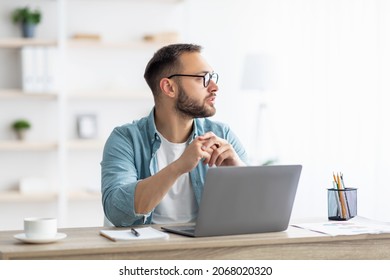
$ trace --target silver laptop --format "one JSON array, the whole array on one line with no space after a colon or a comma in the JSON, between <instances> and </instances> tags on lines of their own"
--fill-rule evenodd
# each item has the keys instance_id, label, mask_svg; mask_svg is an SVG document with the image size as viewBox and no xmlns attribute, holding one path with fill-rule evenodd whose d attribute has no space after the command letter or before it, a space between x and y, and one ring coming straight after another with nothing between
<instances>
[{"instance_id":1,"label":"silver laptop","mask_svg":"<svg viewBox=\"0 0 390 280\"><path fill-rule=\"evenodd\" d=\"M288 226L291 214L302 167L301 165L275 165L269 166L225 167L210 168L207 173L196 225L192 226L165 226L161 228L166 231L194 237L216 236L284 231Z\"/></svg>"}]
</instances>

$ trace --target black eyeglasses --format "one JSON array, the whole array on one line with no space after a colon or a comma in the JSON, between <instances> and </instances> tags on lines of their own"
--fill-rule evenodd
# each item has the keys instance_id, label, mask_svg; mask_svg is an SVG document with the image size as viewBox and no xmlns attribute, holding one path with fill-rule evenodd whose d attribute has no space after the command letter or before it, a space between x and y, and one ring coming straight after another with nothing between
<instances>
[{"instance_id":1,"label":"black eyeglasses","mask_svg":"<svg viewBox=\"0 0 390 280\"><path fill-rule=\"evenodd\" d=\"M190 77L199 77L203 78L203 83L204 87L207 87L210 83L211 79L216 85L218 81L218 74L214 72L210 73L208 72L203 75L198 75L180 74L175 74L171 75L168 77L166 78L170 79L173 77L177 76Z\"/></svg>"}]
</instances>

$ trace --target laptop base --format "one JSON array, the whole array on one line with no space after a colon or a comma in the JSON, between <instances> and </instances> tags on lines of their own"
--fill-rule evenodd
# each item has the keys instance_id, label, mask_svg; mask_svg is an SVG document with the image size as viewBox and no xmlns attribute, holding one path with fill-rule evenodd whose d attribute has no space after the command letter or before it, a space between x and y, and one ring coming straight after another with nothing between
<instances>
[{"instance_id":1,"label":"laptop base","mask_svg":"<svg viewBox=\"0 0 390 280\"><path fill-rule=\"evenodd\" d=\"M161 227L161 229L162 229L169 232L178 234L183 235L185 235L191 237L195 237L195 226L168 226L166 227Z\"/></svg>"}]
</instances>

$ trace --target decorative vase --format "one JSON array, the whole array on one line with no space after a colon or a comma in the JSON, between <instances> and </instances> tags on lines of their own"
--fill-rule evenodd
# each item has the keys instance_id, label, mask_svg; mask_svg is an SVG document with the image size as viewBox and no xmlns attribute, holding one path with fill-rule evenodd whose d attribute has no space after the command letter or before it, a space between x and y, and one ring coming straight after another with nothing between
<instances>
[{"instance_id":1,"label":"decorative vase","mask_svg":"<svg viewBox=\"0 0 390 280\"><path fill-rule=\"evenodd\" d=\"M15 130L17 140L24 141L26 138L26 129L18 129L20 130Z\"/></svg>"},{"instance_id":2,"label":"decorative vase","mask_svg":"<svg viewBox=\"0 0 390 280\"><path fill-rule=\"evenodd\" d=\"M25 38L33 38L35 37L35 33L36 25L31 23L22 23L22 36Z\"/></svg>"}]
</instances>

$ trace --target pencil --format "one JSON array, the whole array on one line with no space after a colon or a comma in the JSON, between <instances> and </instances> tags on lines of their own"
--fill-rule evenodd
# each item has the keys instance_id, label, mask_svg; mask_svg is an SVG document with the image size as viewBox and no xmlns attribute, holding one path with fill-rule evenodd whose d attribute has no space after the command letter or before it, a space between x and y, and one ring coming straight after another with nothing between
<instances>
[{"instance_id":1,"label":"pencil","mask_svg":"<svg viewBox=\"0 0 390 280\"><path fill-rule=\"evenodd\" d=\"M346 205L347 215L349 217L351 217L351 213L349 204L348 199L348 194L346 191L344 192L345 194ZM340 173L340 177L342 186L344 190L346 190L346 187L343 179L343 175L344 174Z\"/></svg>"},{"instance_id":2,"label":"pencil","mask_svg":"<svg viewBox=\"0 0 390 280\"><path fill-rule=\"evenodd\" d=\"M342 191L339 190L342 190L342 187L339 175L337 173L337 183L339 191L339 196L341 204L342 216L343 219L347 219L346 208L346 204L344 196Z\"/></svg>"},{"instance_id":3,"label":"pencil","mask_svg":"<svg viewBox=\"0 0 390 280\"><path fill-rule=\"evenodd\" d=\"M338 183L335 175L333 171L333 175L334 181L337 187L338 190L339 188Z\"/></svg>"}]
</instances>

